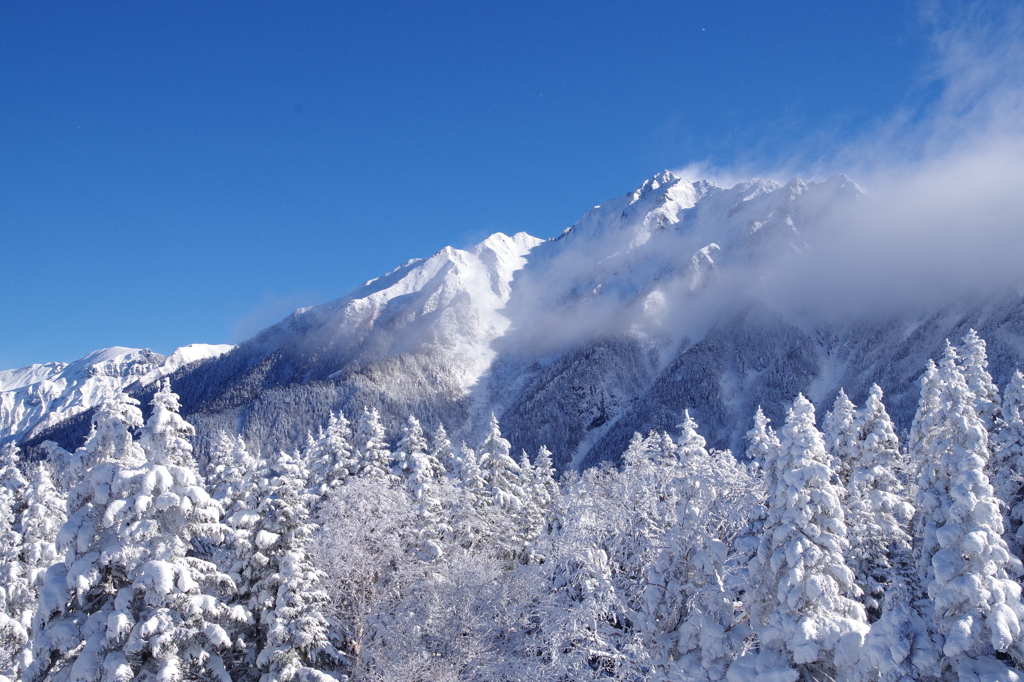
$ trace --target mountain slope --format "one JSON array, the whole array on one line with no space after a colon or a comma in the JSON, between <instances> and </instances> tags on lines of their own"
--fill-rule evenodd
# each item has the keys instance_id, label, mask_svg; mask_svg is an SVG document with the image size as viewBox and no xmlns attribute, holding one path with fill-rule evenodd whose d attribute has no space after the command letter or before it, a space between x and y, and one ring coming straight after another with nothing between
<instances>
[{"instance_id":1,"label":"mountain slope","mask_svg":"<svg viewBox=\"0 0 1024 682\"><path fill-rule=\"evenodd\" d=\"M299 311L223 355L179 369L172 376L188 417L199 427L199 450L219 431L240 431L258 448L292 448L339 408L354 418L365 407L380 408L392 437L410 412L430 427L442 421L454 436L475 446L494 411L514 446L532 452L547 443L560 467L583 466L618 457L634 430L673 429L684 409L690 409L714 447L743 448L742 436L758 404L779 425L785 405L800 391L826 408L841 385L855 401L863 398L872 382L880 382L899 427L908 428L925 360L940 354L945 337L957 341L972 326L989 340L993 375L1002 383L1024 359L1024 311L1014 290L926 305L851 313L829 309L825 282L799 279L837 228L836 216L848 214L865 200L865 191L841 175L822 182L753 180L726 188L707 181L689 182L663 171L629 193L593 208L555 240L495 234L468 251L447 247L427 259L408 262L335 301ZM818 299L794 297L803 288L821 293ZM82 431L85 423L59 434L67 439ZM49 369L26 369L24 376L44 376Z\"/></svg>"},{"instance_id":2,"label":"mountain slope","mask_svg":"<svg viewBox=\"0 0 1024 682\"><path fill-rule=\"evenodd\" d=\"M98 404L113 391L122 390L134 384L146 386L189 365L227 352L232 346L221 345L193 344L179 349L166 357L148 350L115 347L98 350L72 363L53 363L32 365L20 369L0 371L0 441L29 439L72 417L86 412Z\"/></svg>"}]
</instances>

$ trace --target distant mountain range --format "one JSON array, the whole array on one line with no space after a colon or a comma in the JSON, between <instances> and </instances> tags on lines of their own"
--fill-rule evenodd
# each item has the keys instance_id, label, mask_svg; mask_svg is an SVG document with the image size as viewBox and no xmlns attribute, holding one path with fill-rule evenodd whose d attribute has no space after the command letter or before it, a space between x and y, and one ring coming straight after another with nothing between
<instances>
[{"instance_id":1,"label":"distant mountain range","mask_svg":"<svg viewBox=\"0 0 1024 682\"><path fill-rule=\"evenodd\" d=\"M87 433L89 411L106 390L125 389L145 399L159 376L170 376L187 418L197 426L200 453L219 431L241 432L254 447L292 449L340 408L351 418L367 407L379 408L392 437L410 412L430 427L442 421L454 438L476 446L493 411L514 447L533 453L546 443L560 468L583 467L619 457L634 431L673 429L688 408L713 447L743 450L743 436L758 405L779 425L797 392L804 392L824 412L841 386L858 403L876 381L899 428L908 429L919 391L916 382L928 358L940 356L946 337L956 343L972 326L989 342L990 370L1001 386L1024 360L1024 307L1016 291L857 315L825 314L810 304L788 303L778 283L816 255L816 245L834 224L830 217L865 200L865 191L843 175L821 182L753 180L726 188L707 181L689 182L663 171L629 193L595 207L554 240L496 233L468 251L447 247L427 259L410 261L331 303L301 310L236 347L191 345L166 358L147 351L108 348L69 365L56 363L0 372L0 439L14 439L30 447L49 437L71 447ZM820 291L825 282L805 281L800 286Z\"/></svg>"}]
</instances>

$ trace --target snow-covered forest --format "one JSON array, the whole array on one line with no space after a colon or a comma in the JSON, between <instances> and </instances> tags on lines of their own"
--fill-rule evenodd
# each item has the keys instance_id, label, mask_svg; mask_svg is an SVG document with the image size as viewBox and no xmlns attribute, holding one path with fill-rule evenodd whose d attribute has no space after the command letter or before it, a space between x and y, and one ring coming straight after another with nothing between
<instances>
[{"instance_id":1,"label":"snow-covered forest","mask_svg":"<svg viewBox=\"0 0 1024 682\"><path fill-rule=\"evenodd\" d=\"M146 421L136 399L112 393L95 414L88 442L73 453L49 442L45 461L24 461L14 445L5 446L0 463L0 679L60 682L422 680L662 680L792 682L799 680L1014 680L1024 663L1021 588L1024 510L1024 376L1019 371L1001 392L988 374L985 342L972 332L923 370L918 409L909 434L899 439L877 385L859 408L842 392L828 411L797 395L783 424L772 424L760 409L752 417L743 454L709 449L688 412L674 433L635 434L620 464L556 475L550 451L513 453L495 418L483 443L453 443L442 427L426 434L415 416L407 416L401 440L389 444L377 410L334 416L289 452L254 452L238 434L224 432L208 461L197 462L177 397L165 379Z\"/></svg>"}]
</instances>

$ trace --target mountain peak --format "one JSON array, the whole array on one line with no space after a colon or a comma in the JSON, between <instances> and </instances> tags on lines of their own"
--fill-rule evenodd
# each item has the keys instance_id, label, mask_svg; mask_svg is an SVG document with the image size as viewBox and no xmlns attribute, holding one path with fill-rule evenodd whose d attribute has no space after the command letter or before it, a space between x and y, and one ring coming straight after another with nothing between
<instances>
[{"instance_id":1,"label":"mountain peak","mask_svg":"<svg viewBox=\"0 0 1024 682\"><path fill-rule=\"evenodd\" d=\"M674 184L679 182L680 178L667 170L663 170L643 182L636 192L641 197L664 186Z\"/></svg>"}]
</instances>

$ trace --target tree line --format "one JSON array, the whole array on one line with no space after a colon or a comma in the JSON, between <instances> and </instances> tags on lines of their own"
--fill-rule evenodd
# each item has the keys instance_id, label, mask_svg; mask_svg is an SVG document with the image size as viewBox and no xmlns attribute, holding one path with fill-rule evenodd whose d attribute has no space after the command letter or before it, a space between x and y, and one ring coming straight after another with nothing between
<instances>
[{"instance_id":1,"label":"tree line","mask_svg":"<svg viewBox=\"0 0 1024 682\"><path fill-rule=\"evenodd\" d=\"M290 452L253 453L238 434L222 434L207 463L197 465L189 439L195 435L167 381L154 396L151 416L144 422L137 400L117 392L95 414L88 441L72 454L50 442L45 462L24 462L11 444L0 455L0 677L27 682L95 682L423 680L661 680L791 682L798 680L1013 680L1024 661L1021 588L1024 511L1024 375L1018 372L1001 394L988 373L985 344L973 331L922 374L920 403L907 441L901 445L877 385L858 409L842 391L818 425L811 401L797 395L777 432L759 408L742 457L709 448L687 412L676 433L635 434L620 463L556 476L548 449L515 458L493 415L487 437L475 447L453 443L442 425L429 436L411 415L397 444L386 442L379 412L368 408L352 423L341 412Z\"/></svg>"}]
</instances>

